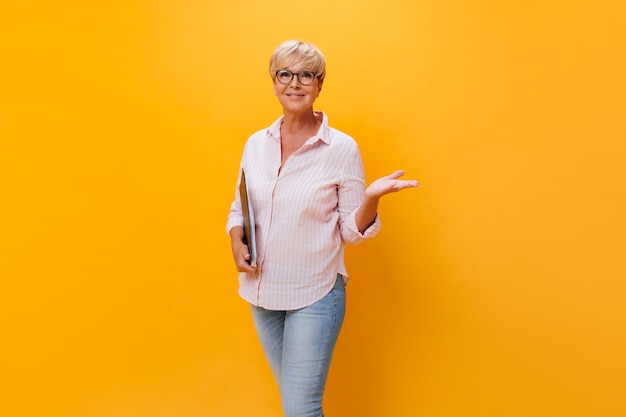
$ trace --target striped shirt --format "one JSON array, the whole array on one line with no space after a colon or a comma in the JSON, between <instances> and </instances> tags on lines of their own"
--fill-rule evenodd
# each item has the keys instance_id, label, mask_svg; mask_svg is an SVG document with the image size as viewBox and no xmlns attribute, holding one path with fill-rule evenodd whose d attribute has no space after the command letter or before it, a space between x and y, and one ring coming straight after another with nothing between
<instances>
[{"instance_id":1,"label":"striped shirt","mask_svg":"<svg viewBox=\"0 0 626 417\"><path fill-rule=\"evenodd\" d=\"M356 244L377 234L381 226L379 218L362 234L358 231L354 214L364 199L365 183L363 165L357 144L351 137L329 126L325 113L316 112L316 116L323 121L316 135L308 139L302 147L290 155L281 169L280 127L283 120L282 116L268 128L254 133L245 144L240 168L245 170L249 195L256 223L257 274L239 273L239 293L243 299L255 305L271 310L292 310L308 306L324 297L333 287L338 273L347 276L344 260L345 243ZM244 225L239 195L236 191L227 222L227 232L234 226Z\"/></svg>"}]
</instances>

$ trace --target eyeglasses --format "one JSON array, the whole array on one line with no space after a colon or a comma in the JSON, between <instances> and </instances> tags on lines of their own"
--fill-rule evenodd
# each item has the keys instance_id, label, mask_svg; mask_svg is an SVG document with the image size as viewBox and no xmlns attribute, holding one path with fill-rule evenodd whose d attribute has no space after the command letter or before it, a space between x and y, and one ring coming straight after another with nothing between
<instances>
[{"instance_id":1,"label":"eyeglasses","mask_svg":"<svg viewBox=\"0 0 626 417\"><path fill-rule=\"evenodd\" d=\"M281 84L288 85L292 82L293 78L297 75L297 78L300 83L305 86L308 86L314 83L315 79L317 78L317 74L312 71L303 71L296 73L286 69L282 69L275 72L276 78Z\"/></svg>"}]
</instances>

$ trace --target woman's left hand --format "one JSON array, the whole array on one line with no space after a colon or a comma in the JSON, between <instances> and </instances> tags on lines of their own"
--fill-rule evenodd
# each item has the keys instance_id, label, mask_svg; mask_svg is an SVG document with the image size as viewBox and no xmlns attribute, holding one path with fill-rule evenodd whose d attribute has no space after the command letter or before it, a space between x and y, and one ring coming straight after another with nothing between
<instances>
[{"instance_id":1,"label":"woman's left hand","mask_svg":"<svg viewBox=\"0 0 626 417\"><path fill-rule=\"evenodd\" d=\"M387 176L382 177L375 181L366 189L363 202L355 214L355 222L360 233L362 233L374 223L377 214L379 199L383 196L393 192L397 192L407 188L415 188L420 184L414 180L399 180L398 178L405 174L403 170L398 170Z\"/></svg>"},{"instance_id":2,"label":"woman's left hand","mask_svg":"<svg viewBox=\"0 0 626 417\"><path fill-rule=\"evenodd\" d=\"M414 188L419 185L418 181L412 180L399 180L398 178L405 174L403 170L398 170L391 174L383 177L371 183L364 193L366 197L377 199L387 194L400 191L407 188Z\"/></svg>"}]
</instances>

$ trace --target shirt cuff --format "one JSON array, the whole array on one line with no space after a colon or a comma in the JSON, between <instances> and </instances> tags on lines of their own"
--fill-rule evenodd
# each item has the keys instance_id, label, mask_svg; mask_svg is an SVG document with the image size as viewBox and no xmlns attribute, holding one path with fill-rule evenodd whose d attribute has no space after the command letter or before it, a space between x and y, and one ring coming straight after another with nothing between
<instances>
[{"instance_id":1,"label":"shirt cuff","mask_svg":"<svg viewBox=\"0 0 626 417\"><path fill-rule=\"evenodd\" d=\"M239 215L232 215L228 217L228 218L226 226L226 230L227 234L229 234L232 228L236 226L240 226L243 227L244 221L243 216Z\"/></svg>"},{"instance_id":2,"label":"shirt cuff","mask_svg":"<svg viewBox=\"0 0 626 417\"><path fill-rule=\"evenodd\" d=\"M374 221L363 233L359 233L362 237L366 238L370 238L376 236L380 230L382 226L382 224L380 220L379 214L377 213Z\"/></svg>"},{"instance_id":3,"label":"shirt cuff","mask_svg":"<svg viewBox=\"0 0 626 417\"><path fill-rule=\"evenodd\" d=\"M345 241L351 244L356 244L360 243L365 240L373 237L377 235L380 230L382 226L378 212L373 222L362 234L358 229L355 218L355 212L350 215L344 226L346 227L344 238Z\"/></svg>"}]
</instances>

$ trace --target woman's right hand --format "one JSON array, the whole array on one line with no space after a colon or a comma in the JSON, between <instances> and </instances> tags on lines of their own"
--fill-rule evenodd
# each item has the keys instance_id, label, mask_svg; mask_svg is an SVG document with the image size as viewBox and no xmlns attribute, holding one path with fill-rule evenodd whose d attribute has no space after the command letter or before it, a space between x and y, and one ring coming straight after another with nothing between
<instances>
[{"instance_id":1,"label":"woman's right hand","mask_svg":"<svg viewBox=\"0 0 626 417\"><path fill-rule=\"evenodd\" d=\"M256 267L252 267L248 262L250 255L248 247L243 241L244 232L243 231L243 227L239 226L234 226L230 232L232 253L236 265L237 271L242 272L254 273L258 270Z\"/></svg>"}]
</instances>

